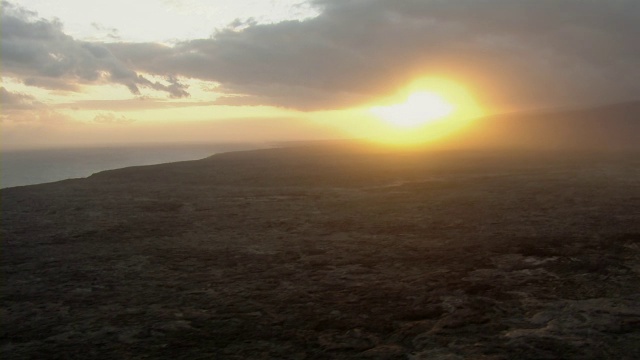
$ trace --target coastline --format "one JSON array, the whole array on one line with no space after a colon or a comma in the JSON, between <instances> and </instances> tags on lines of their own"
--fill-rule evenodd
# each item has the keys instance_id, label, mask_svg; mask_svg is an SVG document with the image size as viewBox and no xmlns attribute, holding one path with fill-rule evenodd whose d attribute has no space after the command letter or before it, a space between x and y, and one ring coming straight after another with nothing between
<instances>
[{"instance_id":1,"label":"coastline","mask_svg":"<svg viewBox=\"0 0 640 360\"><path fill-rule=\"evenodd\" d=\"M129 145L68 148L22 149L4 150L0 157L0 188L5 188L41 184L76 178L86 178L97 172L135 166L151 165L202 159L217 153L242 150L268 148L268 144L218 143L181 143L173 144L167 144Z\"/></svg>"}]
</instances>

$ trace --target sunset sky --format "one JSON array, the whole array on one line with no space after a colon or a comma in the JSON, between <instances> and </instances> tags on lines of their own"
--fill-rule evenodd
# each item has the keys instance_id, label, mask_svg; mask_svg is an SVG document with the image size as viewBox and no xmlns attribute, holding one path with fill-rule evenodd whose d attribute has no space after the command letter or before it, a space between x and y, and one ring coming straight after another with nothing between
<instances>
[{"instance_id":1,"label":"sunset sky","mask_svg":"<svg viewBox=\"0 0 640 360\"><path fill-rule=\"evenodd\" d=\"M260 141L399 136L420 130L412 129L413 117L449 116L446 121L437 121L420 136L439 136L472 118L488 114L546 108L603 104L640 98L640 0L281 0L108 0L15 0L1 2L1 128L2 149L193 141ZM410 108L411 101L431 104L421 109Z\"/></svg>"}]
</instances>

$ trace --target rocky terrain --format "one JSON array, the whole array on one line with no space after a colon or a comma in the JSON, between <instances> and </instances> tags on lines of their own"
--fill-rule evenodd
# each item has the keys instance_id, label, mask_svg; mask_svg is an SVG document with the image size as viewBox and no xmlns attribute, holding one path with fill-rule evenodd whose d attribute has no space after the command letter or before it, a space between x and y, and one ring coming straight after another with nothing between
<instances>
[{"instance_id":1,"label":"rocky terrain","mask_svg":"<svg viewBox=\"0 0 640 360\"><path fill-rule=\"evenodd\" d=\"M630 153L433 152L395 151L347 146L309 146L222 154L202 160L101 172L88 178L1 190L2 282L1 305L1 346L3 359L450 359L640 359L640 157Z\"/></svg>"}]
</instances>

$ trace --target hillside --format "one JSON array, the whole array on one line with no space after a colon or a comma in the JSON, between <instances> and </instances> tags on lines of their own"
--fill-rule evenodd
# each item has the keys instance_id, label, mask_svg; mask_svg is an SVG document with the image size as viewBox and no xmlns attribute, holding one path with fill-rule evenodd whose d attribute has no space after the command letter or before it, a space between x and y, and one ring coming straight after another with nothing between
<instances>
[{"instance_id":1,"label":"hillside","mask_svg":"<svg viewBox=\"0 0 640 360\"><path fill-rule=\"evenodd\" d=\"M89 178L0 190L2 205L2 356L6 359L154 358L281 359L632 359L640 357L640 159L635 154L571 152L399 152L353 145L285 148L219 154L203 160L106 171Z\"/></svg>"}]
</instances>

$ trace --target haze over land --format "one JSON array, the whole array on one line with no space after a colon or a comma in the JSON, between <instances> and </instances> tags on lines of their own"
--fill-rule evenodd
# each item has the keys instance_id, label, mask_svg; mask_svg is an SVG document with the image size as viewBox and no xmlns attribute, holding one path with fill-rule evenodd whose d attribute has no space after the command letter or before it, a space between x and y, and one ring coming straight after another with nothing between
<instances>
[{"instance_id":1,"label":"haze over land","mask_svg":"<svg viewBox=\"0 0 640 360\"><path fill-rule=\"evenodd\" d=\"M414 131L390 126L370 111L372 107L403 103L412 91L429 91L445 98L456 110L447 121L557 107L591 107L640 99L640 47L636 38L640 5L636 0L594 1L567 0L411 1L233 1L141 1L131 4L118 1L84 2L69 0L50 3L33 0L1 1L2 113L2 148L59 147L148 142L308 140L335 138L370 138L385 142L389 133ZM426 140L459 131L466 126L424 131ZM405 134L395 134L391 142L409 141ZM513 143L508 133L493 142ZM411 88L421 78L422 85Z\"/></svg>"}]
</instances>

